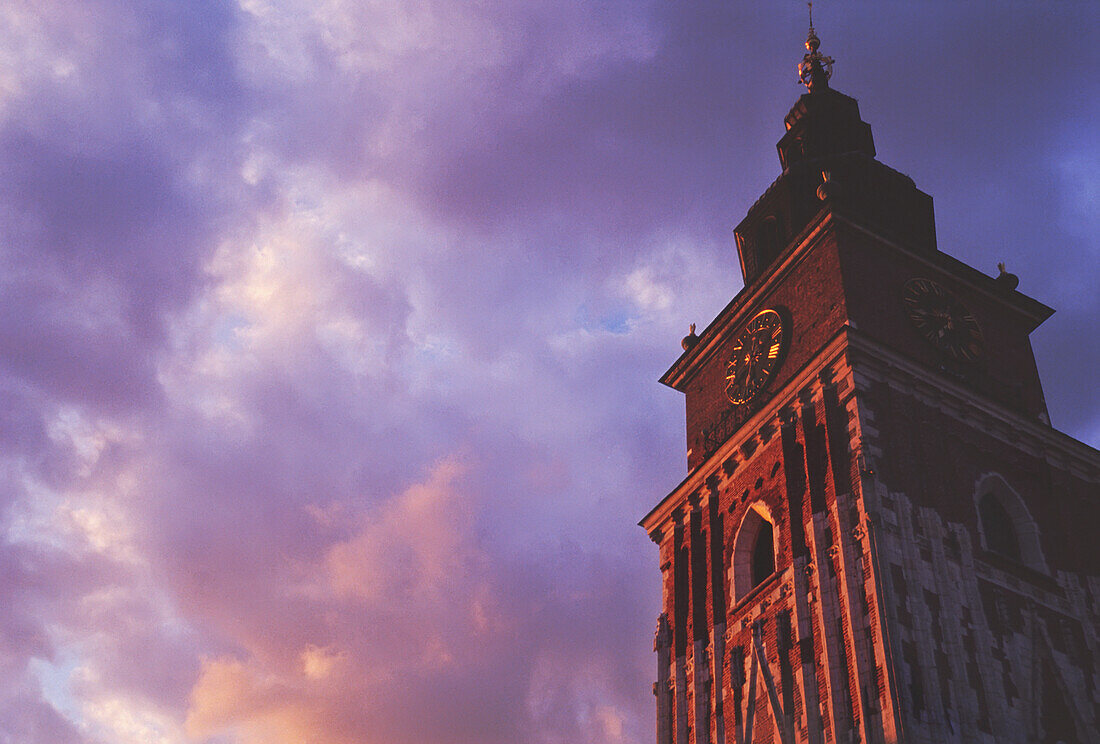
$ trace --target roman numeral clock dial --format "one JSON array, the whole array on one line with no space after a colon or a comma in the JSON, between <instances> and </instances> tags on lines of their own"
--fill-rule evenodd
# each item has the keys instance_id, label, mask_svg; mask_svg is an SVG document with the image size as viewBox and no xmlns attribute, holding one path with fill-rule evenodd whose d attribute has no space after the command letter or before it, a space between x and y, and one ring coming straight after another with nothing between
<instances>
[{"instance_id":1,"label":"roman numeral clock dial","mask_svg":"<svg viewBox=\"0 0 1100 744\"><path fill-rule=\"evenodd\" d=\"M951 292L932 280L920 278L914 278L905 283L903 297L910 320L923 337L947 355L958 361L973 361L982 353L983 339L981 330L974 316Z\"/></svg>"},{"instance_id":2,"label":"roman numeral clock dial","mask_svg":"<svg viewBox=\"0 0 1100 744\"><path fill-rule=\"evenodd\" d=\"M760 392L778 367L784 340L784 329L779 312L767 308L754 316L734 342L727 367L726 380L726 393L729 400L736 405L747 404Z\"/></svg>"}]
</instances>

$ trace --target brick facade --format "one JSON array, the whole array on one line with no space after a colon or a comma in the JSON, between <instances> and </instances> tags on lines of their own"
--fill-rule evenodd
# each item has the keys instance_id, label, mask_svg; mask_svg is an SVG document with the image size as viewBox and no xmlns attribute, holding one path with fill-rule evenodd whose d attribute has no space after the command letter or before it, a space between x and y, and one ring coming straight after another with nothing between
<instances>
[{"instance_id":1,"label":"brick facade","mask_svg":"<svg viewBox=\"0 0 1100 744\"><path fill-rule=\"evenodd\" d=\"M853 101L826 88L804 96L788 118L787 148L802 135L820 143L814 159L792 162L737 230L746 286L661 379L686 395L689 476L641 521L658 547L663 591L656 641L657 744L889 742L1100 742L1100 630L1099 453L1050 428L1028 335L1052 311L936 248L930 200L905 177L879 164ZM986 346L978 359L965 364L951 359L916 331L901 300L904 283L915 276L934 280L960 299L981 325ZM731 347L747 320L766 307L781 313L786 335L782 360L753 401L735 407L724 392ZM770 214L784 245L762 249L752 243ZM808 190L803 180L811 170L830 171L829 189ZM831 142L860 142L865 152L830 152ZM853 127L859 136L834 136L813 127Z\"/></svg>"}]
</instances>

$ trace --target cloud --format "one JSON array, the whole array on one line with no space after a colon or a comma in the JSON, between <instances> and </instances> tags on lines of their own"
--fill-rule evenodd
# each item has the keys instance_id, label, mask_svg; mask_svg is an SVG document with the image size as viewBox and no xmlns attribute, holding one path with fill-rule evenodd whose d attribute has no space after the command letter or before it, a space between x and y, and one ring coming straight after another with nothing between
<instances>
[{"instance_id":1,"label":"cloud","mask_svg":"<svg viewBox=\"0 0 1100 744\"><path fill-rule=\"evenodd\" d=\"M726 3L386 2L255 0L172 3L101 0L91 3L13 2L0 9L0 548L0 739L24 742L541 742L635 742L651 738L651 630L659 589L652 547L634 523L683 473L682 399L655 384L692 321L704 326L740 287L730 228L778 172L773 147L794 97L802 15ZM1048 363L1077 354L1097 316L1083 291L1094 264L1080 195L1096 191L1078 122L1096 119L1092 79L1067 76L1068 59L1092 45L1058 14L985 13L940 2L896 20L877 5L819 28L846 92L859 94L884 161L912 174L938 200L940 246L982 266L1004 256L1038 298L1064 309L1035 335L1055 422L1086 438L1100 431L1089 375ZM995 57L1021 94L1003 97L985 74L957 74ZM1026 39L1027 54L1001 56L1004 39ZM921 76L882 61L922 59Z\"/></svg>"},{"instance_id":2,"label":"cloud","mask_svg":"<svg viewBox=\"0 0 1100 744\"><path fill-rule=\"evenodd\" d=\"M451 490L453 480L461 475L462 465L452 458L436 465L427 484L412 486L395 501L387 504L383 514L372 520L349 539L333 546L325 556L329 582L336 594L369 602L383 600L404 607L426 595L429 601L452 583L463 585L468 579L466 565L477 557L461 543L462 533L469 527L470 513L478 505L460 501Z\"/></svg>"},{"instance_id":3,"label":"cloud","mask_svg":"<svg viewBox=\"0 0 1100 744\"><path fill-rule=\"evenodd\" d=\"M469 479L469 467L455 456L436 463L425 479L368 513L348 537L329 544L321 558L321 570L307 572L322 583L296 587L311 602L313 615L330 618L316 627L324 637L303 643L298 632L284 634L269 624L236 637L237 654L206 660L190 697L186 731L197 739L234 733L242 742L298 741L307 731L320 742L415 741L442 733L453 741L507 740L531 726L544 731L535 741L553 741L576 735L597 719L604 730L622 734L621 669L613 655L591 646L595 639L571 636L570 631L586 634L594 629L582 616L602 612L605 620L615 616L616 609L584 587L562 594L546 589L561 582L544 568L528 566L516 556L502 555L478 539L472 518L479 500ZM578 740L604 741L599 730Z\"/></svg>"}]
</instances>

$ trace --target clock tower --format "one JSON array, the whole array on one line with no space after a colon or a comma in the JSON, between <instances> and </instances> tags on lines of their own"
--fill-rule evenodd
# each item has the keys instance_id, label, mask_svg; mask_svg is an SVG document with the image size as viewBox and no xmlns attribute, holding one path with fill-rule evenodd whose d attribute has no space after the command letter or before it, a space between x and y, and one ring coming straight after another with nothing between
<instances>
[{"instance_id":1,"label":"clock tower","mask_svg":"<svg viewBox=\"0 0 1100 744\"><path fill-rule=\"evenodd\" d=\"M1016 290L1018 279L1003 270L993 278L954 259L937 245L931 199L906 176L877 161L870 125L862 121L857 101L829 87L832 66L811 26L799 75L807 88L786 117L778 151L782 172L735 229L744 287L704 331L684 338L684 351L660 381L686 395L688 476L640 522L658 547L663 599L655 637L657 744L892 742L1100 742L1100 577L1100 453L1051 428L1028 336L1053 310Z\"/></svg>"}]
</instances>

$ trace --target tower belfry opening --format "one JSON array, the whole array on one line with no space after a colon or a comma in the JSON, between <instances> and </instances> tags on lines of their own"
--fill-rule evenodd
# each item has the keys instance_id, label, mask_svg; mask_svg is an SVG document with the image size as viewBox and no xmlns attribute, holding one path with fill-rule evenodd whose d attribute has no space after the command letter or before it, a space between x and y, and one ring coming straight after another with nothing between
<instances>
[{"instance_id":1,"label":"tower belfry opening","mask_svg":"<svg viewBox=\"0 0 1100 744\"><path fill-rule=\"evenodd\" d=\"M909 177L878 161L870 125L862 120L857 101L832 87L833 58L822 54L811 7L806 52L797 70L805 91L787 114L777 147L781 172L734 230L744 287L701 333L692 330L661 382L685 394L687 477L640 522L661 551L662 605L657 634L657 744L972 742L1100 741L1099 636L1089 598L1100 597L1100 544L1092 529L1100 502L1100 453L1051 428L1028 335L1054 311L1019 291L1015 275L988 276L939 250L931 199Z\"/></svg>"}]
</instances>

